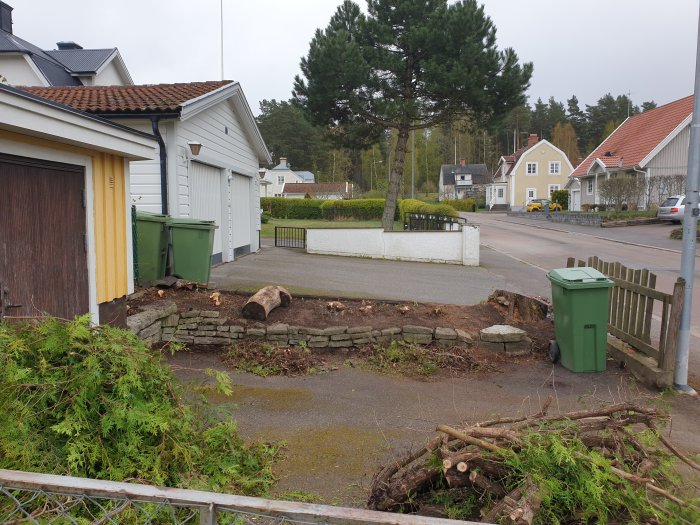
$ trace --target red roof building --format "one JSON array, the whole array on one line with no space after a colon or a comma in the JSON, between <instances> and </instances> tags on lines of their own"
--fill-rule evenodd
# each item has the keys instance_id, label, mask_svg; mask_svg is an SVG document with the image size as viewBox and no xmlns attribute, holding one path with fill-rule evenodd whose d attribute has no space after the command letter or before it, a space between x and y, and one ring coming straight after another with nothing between
<instances>
[{"instance_id":1,"label":"red roof building","mask_svg":"<svg viewBox=\"0 0 700 525\"><path fill-rule=\"evenodd\" d=\"M567 186L571 192L571 210L578 210L583 205L602 204L599 188L599 180L623 175L642 176L648 180L648 190L638 203L629 203L645 207L670 194L682 192L687 174L688 152L693 105L693 95L628 118L589 155L575 169Z\"/></svg>"},{"instance_id":2,"label":"red roof building","mask_svg":"<svg viewBox=\"0 0 700 525\"><path fill-rule=\"evenodd\" d=\"M282 196L286 198L307 198L331 200L340 200L352 198L353 184L345 182L339 183L285 183L282 192Z\"/></svg>"}]
</instances>

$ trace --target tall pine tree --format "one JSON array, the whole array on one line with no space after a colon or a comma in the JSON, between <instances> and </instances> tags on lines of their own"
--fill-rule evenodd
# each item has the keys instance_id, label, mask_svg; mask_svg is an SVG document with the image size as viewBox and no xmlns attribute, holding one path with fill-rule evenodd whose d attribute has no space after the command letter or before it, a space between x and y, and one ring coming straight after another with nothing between
<instances>
[{"instance_id":1,"label":"tall pine tree","mask_svg":"<svg viewBox=\"0 0 700 525\"><path fill-rule=\"evenodd\" d=\"M391 230L411 131L429 128L468 114L474 121L487 122L505 115L509 110L525 101L524 97L532 72L532 64L519 64L517 55L511 48L499 50L496 45L496 27L476 0L465 0L450 4L445 0L367 0L367 16L351 0L346 0L338 9L325 30L317 30L307 56L301 60L302 75L295 78L294 93L297 102L308 110L317 122L332 126L352 125L394 130L397 138L382 223L385 229Z\"/></svg>"}]
</instances>

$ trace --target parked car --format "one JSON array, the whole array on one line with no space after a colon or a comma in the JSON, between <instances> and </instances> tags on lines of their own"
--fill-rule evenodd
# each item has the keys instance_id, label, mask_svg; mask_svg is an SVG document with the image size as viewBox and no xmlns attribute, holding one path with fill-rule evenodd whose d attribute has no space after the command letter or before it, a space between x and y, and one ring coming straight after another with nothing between
<instances>
[{"instance_id":1,"label":"parked car","mask_svg":"<svg viewBox=\"0 0 700 525\"><path fill-rule=\"evenodd\" d=\"M668 198L662 202L657 212L657 217L661 220L666 220L679 223L682 222L684 215L684 211L685 195L677 195Z\"/></svg>"},{"instance_id":2,"label":"parked car","mask_svg":"<svg viewBox=\"0 0 700 525\"><path fill-rule=\"evenodd\" d=\"M546 207L548 207L550 211L561 211L562 209L561 204L555 203L548 199L533 199L528 203L526 208L527 212L545 211Z\"/></svg>"}]
</instances>

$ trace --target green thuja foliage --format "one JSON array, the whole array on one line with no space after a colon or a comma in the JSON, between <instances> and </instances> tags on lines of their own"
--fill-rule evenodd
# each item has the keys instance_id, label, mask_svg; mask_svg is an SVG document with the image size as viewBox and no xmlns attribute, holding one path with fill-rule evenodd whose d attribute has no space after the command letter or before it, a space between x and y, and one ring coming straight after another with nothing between
<instances>
[{"instance_id":1,"label":"green thuja foliage","mask_svg":"<svg viewBox=\"0 0 700 525\"><path fill-rule=\"evenodd\" d=\"M212 421L181 401L181 393L170 370L162 361L161 357L128 331L107 327L93 327L85 315L71 322L49 319L33 325L0 324L0 468L123 481L134 480L160 485L259 495L266 493L273 480L271 469L274 450L262 444L246 445L239 436L234 422L228 419Z\"/></svg>"},{"instance_id":2,"label":"green thuja foliage","mask_svg":"<svg viewBox=\"0 0 700 525\"><path fill-rule=\"evenodd\" d=\"M526 487L530 485L538 488L535 498L541 503L534 520L534 525L557 525L567 523L656 523L675 524L700 523L700 515L696 501L690 493L687 506L681 507L675 503L647 492L642 486L623 480L612 471L611 467L615 465L622 469L623 462L611 449L606 457L599 450L587 447L579 438L569 435L562 429L547 433L534 432L525 437L524 446L517 454L508 455L505 461L510 473L507 484L511 490L518 486ZM677 496L683 487L673 487L678 480L670 455L653 448L649 448L657 465L650 474L660 486L670 487ZM639 440L655 441L650 430L636 435Z\"/></svg>"}]
</instances>

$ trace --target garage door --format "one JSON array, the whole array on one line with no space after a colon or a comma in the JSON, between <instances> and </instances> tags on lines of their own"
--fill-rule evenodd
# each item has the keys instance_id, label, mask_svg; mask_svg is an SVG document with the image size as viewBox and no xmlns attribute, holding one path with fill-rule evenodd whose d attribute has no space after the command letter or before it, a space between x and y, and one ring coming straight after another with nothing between
<instances>
[{"instance_id":1,"label":"garage door","mask_svg":"<svg viewBox=\"0 0 700 525\"><path fill-rule=\"evenodd\" d=\"M222 247L222 208L221 185L221 170L201 163L192 162L190 166L190 214L192 218L213 221L220 227L215 231L213 254L215 263L221 261Z\"/></svg>"},{"instance_id":2,"label":"garage door","mask_svg":"<svg viewBox=\"0 0 700 525\"><path fill-rule=\"evenodd\" d=\"M34 160L19 157L0 155L0 282L4 290L3 303L22 306L4 311L9 316L32 316L42 312L68 319L89 311L89 295L86 246L86 219L83 201L84 171L83 167Z\"/></svg>"}]
</instances>

